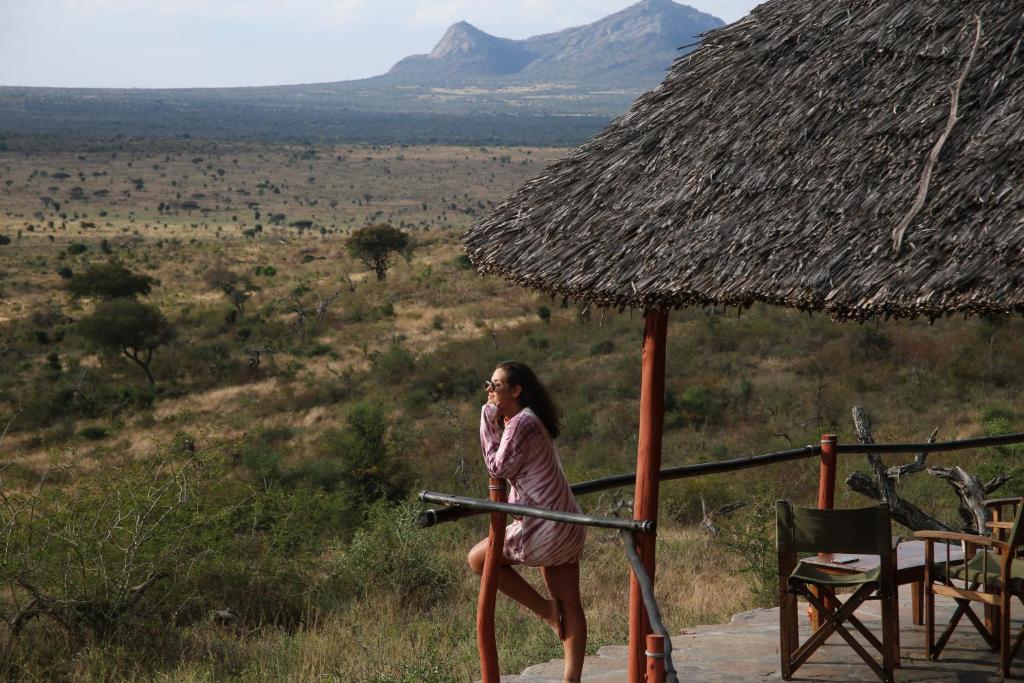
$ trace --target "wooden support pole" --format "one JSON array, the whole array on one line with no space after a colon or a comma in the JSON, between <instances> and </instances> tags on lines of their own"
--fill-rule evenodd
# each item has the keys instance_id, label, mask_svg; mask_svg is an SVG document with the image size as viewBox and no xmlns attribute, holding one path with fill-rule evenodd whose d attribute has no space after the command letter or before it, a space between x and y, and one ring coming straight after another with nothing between
<instances>
[{"instance_id":1,"label":"wooden support pole","mask_svg":"<svg viewBox=\"0 0 1024 683\"><path fill-rule=\"evenodd\" d=\"M661 466L661 456L664 415L666 339L667 333L667 313L648 311L645 315L645 325L643 345L637 468L633 514L637 520L656 520L658 515L659 473ZM631 571L629 607L628 683L640 683L644 680L646 665L645 649L646 637L651 631L638 582ZM637 551L653 584L655 577L655 545L656 537L654 533L638 533L636 537Z\"/></svg>"},{"instance_id":2,"label":"wooden support pole","mask_svg":"<svg viewBox=\"0 0 1024 683\"><path fill-rule=\"evenodd\" d=\"M646 650L645 654L647 658L646 679L646 683L664 683L665 679L664 640L664 636L655 634L648 634L646 638Z\"/></svg>"},{"instance_id":3,"label":"wooden support pole","mask_svg":"<svg viewBox=\"0 0 1024 683\"><path fill-rule=\"evenodd\" d=\"M832 434L822 434L820 443L821 449L819 474L818 509L834 509L837 461L837 436ZM812 629L815 630L820 626L821 620L816 610L809 606L808 613ZM834 607L829 601L822 603ZM817 594L816 589L810 589Z\"/></svg>"},{"instance_id":4,"label":"wooden support pole","mask_svg":"<svg viewBox=\"0 0 1024 683\"><path fill-rule=\"evenodd\" d=\"M500 672L497 653L494 622L496 599L505 532L505 513L491 513L489 533L477 607L477 643L481 665L482 683L500 683ZM492 502L506 502L505 483L502 479L489 478L489 497Z\"/></svg>"},{"instance_id":5,"label":"wooden support pole","mask_svg":"<svg viewBox=\"0 0 1024 683\"><path fill-rule=\"evenodd\" d=\"M837 436L830 434L824 434L821 438L821 449L819 479L818 504L818 509L834 509L834 504L836 481L837 453Z\"/></svg>"}]
</instances>

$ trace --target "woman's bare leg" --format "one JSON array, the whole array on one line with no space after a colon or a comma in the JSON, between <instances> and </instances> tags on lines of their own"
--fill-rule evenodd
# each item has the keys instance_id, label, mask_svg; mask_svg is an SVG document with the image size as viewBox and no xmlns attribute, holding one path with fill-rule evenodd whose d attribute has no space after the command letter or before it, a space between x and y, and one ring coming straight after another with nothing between
<instances>
[{"instance_id":1,"label":"woman's bare leg","mask_svg":"<svg viewBox=\"0 0 1024 683\"><path fill-rule=\"evenodd\" d=\"M559 619L556 599L546 599L542 596L512 567L507 559L502 556L500 560L498 588L502 592L531 611L547 623L558 633ZM470 550L467 558L469 565L478 576L482 574L488 539L483 539Z\"/></svg>"},{"instance_id":2,"label":"woman's bare leg","mask_svg":"<svg viewBox=\"0 0 1024 683\"><path fill-rule=\"evenodd\" d=\"M587 623L581 600L579 585L580 568L578 563L564 565L541 567L542 576L552 596L560 601L562 606L562 622L564 629L563 646L565 661L563 681L580 681L587 640Z\"/></svg>"}]
</instances>

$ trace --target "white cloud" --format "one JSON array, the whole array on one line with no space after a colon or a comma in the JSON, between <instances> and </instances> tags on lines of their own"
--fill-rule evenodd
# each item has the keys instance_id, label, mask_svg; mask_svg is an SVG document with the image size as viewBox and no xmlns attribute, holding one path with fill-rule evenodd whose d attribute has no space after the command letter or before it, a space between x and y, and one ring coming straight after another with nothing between
<instances>
[{"instance_id":1,"label":"white cloud","mask_svg":"<svg viewBox=\"0 0 1024 683\"><path fill-rule=\"evenodd\" d=\"M126 15L135 17L166 18L178 18L216 20L293 19L297 17L322 23L343 24L353 21L367 4L367 0L292 0L285 2L278 0L64 0L65 7L78 13L91 16L104 15Z\"/></svg>"},{"instance_id":2,"label":"white cloud","mask_svg":"<svg viewBox=\"0 0 1024 683\"><path fill-rule=\"evenodd\" d=\"M417 27L436 26L446 26L457 21L468 18L471 14L468 9L474 4L465 0L448 0L441 2L433 1L417 1L409 19L410 24Z\"/></svg>"},{"instance_id":3,"label":"white cloud","mask_svg":"<svg viewBox=\"0 0 1024 683\"><path fill-rule=\"evenodd\" d=\"M499 36L519 38L560 30L572 26L588 23L609 14L623 9L630 4L630 0L412 0L406 24L417 29L434 28L443 28L457 21L465 20Z\"/></svg>"}]
</instances>

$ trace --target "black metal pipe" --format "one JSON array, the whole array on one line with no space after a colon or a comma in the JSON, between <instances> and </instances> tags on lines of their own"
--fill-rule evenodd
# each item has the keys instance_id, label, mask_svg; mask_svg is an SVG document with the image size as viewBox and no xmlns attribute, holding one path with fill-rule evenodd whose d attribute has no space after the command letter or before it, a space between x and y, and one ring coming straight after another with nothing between
<instances>
[{"instance_id":1,"label":"black metal pipe","mask_svg":"<svg viewBox=\"0 0 1024 683\"><path fill-rule=\"evenodd\" d=\"M661 469L660 481L667 481L739 470L816 456L820 454L820 445L808 445L803 447L784 451L751 456L746 456L720 461L687 465ZM837 444L837 452L841 454L858 453L896 453L944 452L1018 443L1024 443L1024 432L1001 435L932 443L876 444ZM626 473L578 483L569 486L575 496L631 485L635 482L635 473ZM428 510L422 513L419 522L421 526L426 527L467 517L482 511L459 507L440 510Z\"/></svg>"},{"instance_id":2,"label":"black metal pipe","mask_svg":"<svg viewBox=\"0 0 1024 683\"><path fill-rule=\"evenodd\" d=\"M653 583L645 568L637 551L634 533L624 530L619 531L627 557L639 584L642 598L652 630L664 638L664 654L666 679L667 683L679 683L672 658L672 645L670 636L667 629L664 625L659 608L655 599Z\"/></svg>"},{"instance_id":3,"label":"black metal pipe","mask_svg":"<svg viewBox=\"0 0 1024 683\"><path fill-rule=\"evenodd\" d=\"M507 514L536 517L553 521L629 531L652 532L657 528L655 522L651 520L637 520L592 516L579 513L560 512L542 508L506 503L500 503L487 500L428 491L423 491L418 495L421 501L462 507L484 512L503 512Z\"/></svg>"},{"instance_id":4,"label":"black metal pipe","mask_svg":"<svg viewBox=\"0 0 1024 683\"><path fill-rule=\"evenodd\" d=\"M942 452L1019 443L1024 442L1024 432L993 436L981 437L952 441L931 443L901 444L848 444L838 443L837 448L837 453L914 453L923 452L927 453Z\"/></svg>"}]
</instances>

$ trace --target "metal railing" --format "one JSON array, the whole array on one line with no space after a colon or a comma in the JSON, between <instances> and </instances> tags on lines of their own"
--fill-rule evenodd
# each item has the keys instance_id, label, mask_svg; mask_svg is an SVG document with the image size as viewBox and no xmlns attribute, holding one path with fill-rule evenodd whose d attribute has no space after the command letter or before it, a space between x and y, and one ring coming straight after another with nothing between
<instances>
[{"instance_id":1,"label":"metal railing","mask_svg":"<svg viewBox=\"0 0 1024 683\"><path fill-rule=\"evenodd\" d=\"M637 551L635 533L655 533L657 523L652 520L635 520L556 511L544 508L509 503L498 500L488 500L441 493L424 490L418 495L421 501L455 506L453 510L469 510L476 514L487 512L532 517L558 522L618 530L622 540L627 559L640 586L642 598L651 628L659 638L648 642L648 669L656 670L658 682L679 683L671 656L672 648L670 635L664 624L655 597L653 583ZM480 612L485 613L487 623L478 624L478 639L493 639L493 588L488 585L497 582L486 576L489 568L485 562L485 575L482 581ZM496 650L492 642L480 642L484 683L497 682ZM504 488L492 481L490 487L492 491ZM496 520L492 517L492 541ZM489 546L488 555L493 550ZM498 547L495 552L502 552Z\"/></svg>"},{"instance_id":2,"label":"metal railing","mask_svg":"<svg viewBox=\"0 0 1024 683\"><path fill-rule=\"evenodd\" d=\"M807 445L799 448L750 456L739 456L725 460L665 468L660 470L660 482L734 471L820 456L822 451L820 445ZM932 443L850 444L836 444L837 454L866 453L935 453L1011 444L1024 443L1024 431L1011 434ZM577 496L635 484L636 472L585 481L570 485L573 494ZM421 527L427 527L456 520L483 512L483 510L459 507L438 510L430 509L422 512L418 521Z\"/></svg>"},{"instance_id":3,"label":"metal railing","mask_svg":"<svg viewBox=\"0 0 1024 683\"><path fill-rule=\"evenodd\" d=\"M653 583L636 550L636 533L655 533L655 520L638 520L560 512L540 508L428 491L422 491L420 501L451 506L443 509L430 509L422 512L418 521L421 527L428 527L487 512L492 513L491 541L496 537L496 526L499 520L503 528L505 514L536 517L549 520L618 530L622 537L625 551L641 590L643 602L652 629L659 636L647 636L648 681L676 683L677 679L671 656L671 640L662 620L654 595ZM757 455L736 457L723 460L660 469L659 482L729 472L815 457L821 457L821 477L819 481L819 507L831 507L835 489L836 459L837 454L870 453L888 454L945 452L1024 443L1024 431L1010 434L931 443L838 444L832 435L823 435L821 444ZM632 485L636 482L636 472L594 479L570 485L573 495L580 495ZM497 576L492 577L486 596L483 589L488 569L497 570L494 552L501 553L491 543L489 547L480 605L490 602L487 607L493 623L493 603ZM489 631L491 658L489 675L485 666L484 683L498 682L492 623ZM492 497L500 486L492 479ZM482 665L485 665L484 645L481 644ZM484 630L478 620L478 639Z\"/></svg>"}]
</instances>

